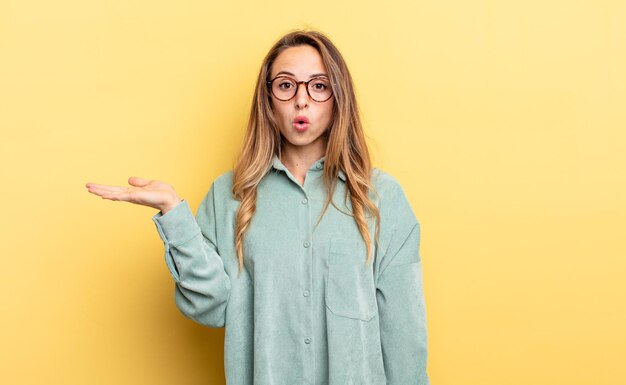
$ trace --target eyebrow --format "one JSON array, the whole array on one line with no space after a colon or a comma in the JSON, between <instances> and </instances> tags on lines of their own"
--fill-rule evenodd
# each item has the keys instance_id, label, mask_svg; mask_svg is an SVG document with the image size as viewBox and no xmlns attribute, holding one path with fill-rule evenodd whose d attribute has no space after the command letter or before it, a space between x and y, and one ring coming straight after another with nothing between
<instances>
[{"instance_id":1,"label":"eyebrow","mask_svg":"<svg viewBox=\"0 0 626 385\"><path fill-rule=\"evenodd\" d=\"M293 77L296 75L288 71L281 71L277 73L276 76L283 75L289 75ZM322 76L327 77L328 77L328 75L324 73L317 73L309 76L309 79Z\"/></svg>"}]
</instances>

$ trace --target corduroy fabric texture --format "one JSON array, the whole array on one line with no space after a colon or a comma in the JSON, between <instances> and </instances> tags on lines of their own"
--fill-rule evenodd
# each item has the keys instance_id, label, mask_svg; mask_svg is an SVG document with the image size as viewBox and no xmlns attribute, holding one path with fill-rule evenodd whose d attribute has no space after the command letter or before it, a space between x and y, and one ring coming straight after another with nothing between
<instances>
[{"instance_id":1,"label":"corduroy fabric texture","mask_svg":"<svg viewBox=\"0 0 626 385\"><path fill-rule=\"evenodd\" d=\"M333 199L339 210L331 204L317 227L313 228L322 210L326 195L322 179L324 157L314 163L308 171L302 186L275 155L270 169L258 187L256 212L246 234L244 244L244 269L240 275L235 248L235 216L239 203L232 196L232 171L215 179L194 217L186 200L164 215L157 214L153 218L165 246L165 260L175 283L175 303L185 316L209 327L225 327L225 373L228 385L429 385L429 378L426 372L427 338L420 251L420 226L400 185L392 176L376 168L372 177L379 195L377 202L381 216L380 243L373 246L374 257L367 265L365 244L352 217L350 200L345 198L345 175L341 172ZM373 238L375 224L371 220L370 229Z\"/></svg>"}]
</instances>

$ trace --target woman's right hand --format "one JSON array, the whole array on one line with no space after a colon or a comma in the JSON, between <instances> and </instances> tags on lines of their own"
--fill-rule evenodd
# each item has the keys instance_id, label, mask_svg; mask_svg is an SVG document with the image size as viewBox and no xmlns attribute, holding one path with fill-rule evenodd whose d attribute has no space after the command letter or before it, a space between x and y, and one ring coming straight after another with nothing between
<instances>
[{"instance_id":1,"label":"woman's right hand","mask_svg":"<svg viewBox=\"0 0 626 385\"><path fill-rule=\"evenodd\" d=\"M116 201L123 201L155 208L159 210L164 214L176 206L181 202L174 189L171 185L157 180L148 180L137 177L131 177L128 179L129 187L103 185L92 183L87 183L86 186L89 192L105 199Z\"/></svg>"}]
</instances>

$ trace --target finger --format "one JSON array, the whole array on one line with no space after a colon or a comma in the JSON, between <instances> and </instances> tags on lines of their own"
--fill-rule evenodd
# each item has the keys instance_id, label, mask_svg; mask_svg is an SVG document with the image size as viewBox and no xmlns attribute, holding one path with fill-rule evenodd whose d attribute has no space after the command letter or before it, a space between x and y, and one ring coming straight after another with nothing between
<instances>
[{"instance_id":1,"label":"finger","mask_svg":"<svg viewBox=\"0 0 626 385\"><path fill-rule=\"evenodd\" d=\"M119 194L126 191L127 188L118 187L112 186L104 186L102 187L92 187L88 189L88 193L89 192L96 195L109 198L116 194Z\"/></svg>"},{"instance_id":2,"label":"finger","mask_svg":"<svg viewBox=\"0 0 626 385\"><path fill-rule=\"evenodd\" d=\"M108 192L119 192L128 190L130 187L113 186L107 185L99 185L93 184L88 187L89 192L95 191Z\"/></svg>"},{"instance_id":3,"label":"finger","mask_svg":"<svg viewBox=\"0 0 626 385\"><path fill-rule=\"evenodd\" d=\"M143 199L138 195L136 190L129 189L128 191L117 192L111 193L104 193L101 197L104 199L115 201L122 201L131 203L150 207L154 207L150 202Z\"/></svg>"},{"instance_id":4,"label":"finger","mask_svg":"<svg viewBox=\"0 0 626 385\"><path fill-rule=\"evenodd\" d=\"M102 193L100 196L104 199L106 199L116 201L130 201L130 196L127 192L123 192L113 193L108 192L106 193Z\"/></svg>"},{"instance_id":5,"label":"finger","mask_svg":"<svg viewBox=\"0 0 626 385\"><path fill-rule=\"evenodd\" d=\"M86 183L85 187L88 188L94 187L105 186L105 185L98 184L91 182L87 182L89 183Z\"/></svg>"},{"instance_id":6,"label":"finger","mask_svg":"<svg viewBox=\"0 0 626 385\"><path fill-rule=\"evenodd\" d=\"M133 186L138 187L143 187L147 186L150 182L150 180L138 177L131 177L128 179L128 183Z\"/></svg>"},{"instance_id":7,"label":"finger","mask_svg":"<svg viewBox=\"0 0 626 385\"><path fill-rule=\"evenodd\" d=\"M106 188L121 187L119 186L107 185L92 183L87 183L86 186L88 188Z\"/></svg>"}]
</instances>

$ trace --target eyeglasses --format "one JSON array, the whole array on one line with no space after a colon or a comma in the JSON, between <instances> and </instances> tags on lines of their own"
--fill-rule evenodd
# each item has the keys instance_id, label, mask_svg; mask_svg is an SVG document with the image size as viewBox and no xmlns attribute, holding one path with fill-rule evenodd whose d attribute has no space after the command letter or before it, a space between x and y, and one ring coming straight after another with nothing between
<instances>
[{"instance_id":1,"label":"eyeglasses","mask_svg":"<svg viewBox=\"0 0 626 385\"><path fill-rule=\"evenodd\" d=\"M332 89L330 81L327 77L317 77L313 78L308 81L299 81L287 76L278 76L267 82L267 84L273 96L282 101L288 101L292 99L296 96L300 84L304 84L306 90L308 95L313 101L320 102L324 102L330 99L332 95Z\"/></svg>"}]
</instances>

